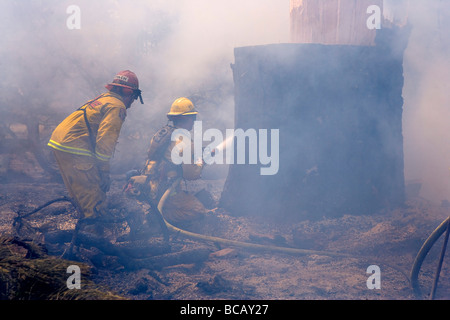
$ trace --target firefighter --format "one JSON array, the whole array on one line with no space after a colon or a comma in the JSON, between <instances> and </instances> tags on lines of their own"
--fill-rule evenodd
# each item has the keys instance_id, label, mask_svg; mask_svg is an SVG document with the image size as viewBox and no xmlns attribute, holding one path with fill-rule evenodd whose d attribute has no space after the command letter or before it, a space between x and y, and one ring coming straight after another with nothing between
<instances>
[{"instance_id":1,"label":"firefighter","mask_svg":"<svg viewBox=\"0 0 450 320\"><path fill-rule=\"evenodd\" d=\"M200 179L204 163L202 159L193 159L193 152L194 149L192 141L187 139L184 141L180 139L172 141L172 133L177 129L192 130L194 122L198 113L191 101L183 96L175 100L171 106L170 110L167 114L168 124L161 128L151 139L144 168L139 175L131 178L127 191L131 194L149 202L155 207L167 189L176 179L181 178L188 180L195 180ZM208 211L196 197L182 190L180 185L174 194L170 196L166 203L164 211L164 218L171 223L180 223L191 222L204 216ZM190 149L192 158L190 163L175 164L172 160L172 150L177 146L178 152L183 153L183 144L190 143L191 145Z\"/></svg>"},{"instance_id":2,"label":"firefighter","mask_svg":"<svg viewBox=\"0 0 450 320\"><path fill-rule=\"evenodd\" d=\"M70 195L75 202L82 219L107 218L106 205L106 195L110 187L110 160L113 155L122 125L126 117L127 110L131 107L132 103L139 98L141 103L143 104L139 83L135 73L126 70L120 72L114 77L113 81L105 86L109 91L89 101L71 114L59 124L53 132L48 144L52 148L65 185Z\"/></svg>"}]
</instances>

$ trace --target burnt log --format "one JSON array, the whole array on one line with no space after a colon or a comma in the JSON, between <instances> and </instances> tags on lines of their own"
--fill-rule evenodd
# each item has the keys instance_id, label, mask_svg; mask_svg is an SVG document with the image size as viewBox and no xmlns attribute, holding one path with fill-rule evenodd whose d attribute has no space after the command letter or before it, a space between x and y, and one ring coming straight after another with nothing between
<instances>
[{"instance_id":1,"label":"burnt log","mask_svg":"<svg viewBox=\"0 0 450 320\"><path fill-rule=\"evenodd\" d=\"M166 267L177 265L188 264L198 264L203 262L207 260L212 251L210 249L201 247L203 248L198 248L183 250L178 252L174 252L152 257L143 259L138 259L131 261L127 264L127 269L143 269L160 270Z\"/></svg>"},{"instance_id":2,"label":"burnt log","mask_svg":"<svg viewBox=\"0 0 450 320\"><path fill-rule=\"evenodd\" d=\"M107 255L118 256L124 260L133 259L137 259L165 254L171 251L171 246L166 242L159 239L154 239L116 243L112 243L108 240L99 236L84 232L79 232L76 238L75 245L79 246L83 246L87 248L94 247ZM71 242L73 237L73 230L59 230L57 231L52 231L45 234L45 241L50 244L62 244Z\"/></svg>"}]
</instances>

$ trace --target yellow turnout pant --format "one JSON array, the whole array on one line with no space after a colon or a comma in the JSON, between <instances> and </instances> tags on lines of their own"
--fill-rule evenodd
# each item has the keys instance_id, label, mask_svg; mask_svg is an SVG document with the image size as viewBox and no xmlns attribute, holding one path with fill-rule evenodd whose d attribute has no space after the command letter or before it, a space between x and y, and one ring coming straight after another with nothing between
<instances>
[{"instance_id":1,"label":"yellow turnout pant","mask_svg":"<svg viewBox=\"0 0 450 320\"><path fill-rule=\"evenodd\" d=\"M78 206L77 208L82 216L81 218L94 218L105 214L106 210L106 194L101 188L101 179L98 169L95 164L95 159L85 156L72 154L56 150L53 151L57 162L65 185L70 195Z\"/></svg>"}]
</instances>

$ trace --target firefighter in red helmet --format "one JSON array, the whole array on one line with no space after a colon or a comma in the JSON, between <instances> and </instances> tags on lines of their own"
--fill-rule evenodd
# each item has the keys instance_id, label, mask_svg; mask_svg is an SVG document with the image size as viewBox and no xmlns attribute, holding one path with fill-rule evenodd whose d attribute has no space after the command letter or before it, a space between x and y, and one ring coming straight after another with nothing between
<instances>
[{"instance_id":1,"label":"firefighter in red helmet","mask_svg":"<svg viewBox=\"0 0 450 320\"><path fill-rule=\"evenodd\" d=\"M126 110L131 107L132 103L139 98L141 103L143 103L138 80L135 74L128 70L120 72L114 77L113 81L105 86L109 91L89 101L71 114L59 124L53 132L48 144L52 148L64 182L69 194L75 202L82 218L97 218L106 216L106 194L109 190L110 184L110 167L109 162L114 152L121 128L126 116Z\"/></svg>"}]
</instances>

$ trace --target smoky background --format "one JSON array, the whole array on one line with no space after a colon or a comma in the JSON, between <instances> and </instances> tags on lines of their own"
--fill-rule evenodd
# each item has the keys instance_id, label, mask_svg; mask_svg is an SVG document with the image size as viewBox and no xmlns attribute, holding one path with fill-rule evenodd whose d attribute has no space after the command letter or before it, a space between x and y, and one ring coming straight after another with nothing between
<instances>
[{"instance_id":1,"label":"smoky background","mask_svg":"<svg viewBox=\"0 0 450 320\"><path fill-rule=\"evenodd\" d=\"M450 87L450 62L449 58L450 48L450 30L447 26L450 16L450 3L443 1L424 1L412 0L404 3L408 13L409 21L412 27L409 43L404 56L404 74L405 80L403 92L404 100L403 129L404 135L405 179L412 181L417 180L423 182L420 195L437 203L450 198L450 147L449 140L450 134L448 122L450 114L450 98L448 94Z\"/></svg>"},{"instance_id":2,"label":"smoky background","mask_svg":"<svg viewBox=\"0 0 450 320\"><path fill-rule=\"evenodd\" d=\"M128 113L112 164L112 171L119 173L142 166L150 137L167 121L166 114L173 100L182 96L190 97L199 109L204 128L234 128L234 103L232 71L230 65L234 59L233 50L237 47L289 42L289 0L208 1L204 0L132 1L109 0L87 1L26 0L22 1L0 1L0 107L2 127L16 130L13 125L38 119L42 130L42 140L65 117L84 103L105 91L104 86L119 70L130 69L138 75L145 105L135 102ZM449 58L450 32L447 24L450 18L450 4L444 0L414 0L406 1L386 0L384 4L384 17L402 23L409 22L412 28L404 59L405 82L403 91L404 105L403 122L405 179L422 182L421 196L434 201L439 201L450 198L449 143ZM65 24L70 15L66 10L71 5L79 6L81 15L81 29L69 30Z\"/></svg>"},{"instance_id":3,"label":"smoky background","mask_svg":"<svg viewBox=\"0 0 450 320\"><path fill-rule=\"evenodd\" d=\"M276 1L220 2L198 1L115 1L111 0L89 1L46 1L29 0L25 1L4 1L0 2L1 26L0 53L3 58L0 67L2 75L1 108L2 113L16 115L22 118L32 115L41 117L50 130L71 112L89 100L105 91L104 87L119 70L129 69L135 72L139 79L145 105L140 105L138 101L130 109L123 127L112 165L112 171L122 172L135 167L142 167L150 138L167 121L166 114L175 99L182 96L191 98L200 112L198 119L204 121L204 126L222 129L233 128L233 86L230 66L235 46L284 41L288 38L289 8L288 0L283 4ZM80 29L71 30L65 25L71 14L65 11L71 4L80 7L81 21Z\"/></svg>"}]
</instances>

